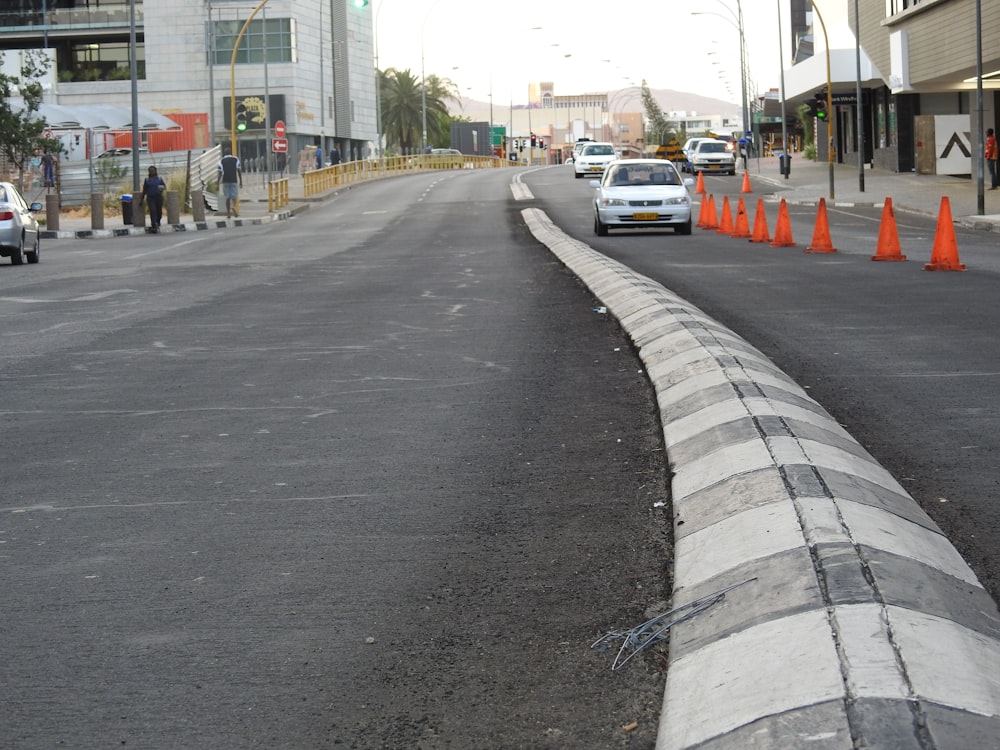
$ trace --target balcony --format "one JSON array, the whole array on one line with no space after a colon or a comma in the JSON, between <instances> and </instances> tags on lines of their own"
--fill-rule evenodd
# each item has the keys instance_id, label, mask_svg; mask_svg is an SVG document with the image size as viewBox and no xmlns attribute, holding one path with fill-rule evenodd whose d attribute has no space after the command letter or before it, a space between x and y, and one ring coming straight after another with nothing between
<instances>
[{"instance_id":1,"label":"balcony","mask_svg":"<svg viewBox=\"0 0 1000 750\"><path fill-rule=\"evenodd\" d=\"M45 32L79 31L90 30L126 28L130 26L130 12L128 2L123 4L94 8L35 10L0 11L0 30L5 34L33 35ZM142 0L136 0L135 8L137 25L143 24L143 11Z\"/></svg>"}]
</instances>

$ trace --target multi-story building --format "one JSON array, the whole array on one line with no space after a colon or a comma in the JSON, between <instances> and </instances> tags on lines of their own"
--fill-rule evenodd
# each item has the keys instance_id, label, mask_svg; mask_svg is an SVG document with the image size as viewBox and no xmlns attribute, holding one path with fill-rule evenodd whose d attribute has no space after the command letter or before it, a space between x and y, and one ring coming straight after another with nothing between
<instances>
[{"instance_id":1,"label":"multi-story building","mask_svg":"<svg viewBox=\"0 0 1000 750\"><path fill-rule=\"evenodd\" d=\"M1000 3L981 0L893 0L854 2L850 0L816 0L809 16L810 32L800 37L811 41L814 56L798 55L786 73L786 100L793 107L827 86L826 61L829 48L834 157L837 162L857 163L863 133L863 162L889 171L977 175L982 165L982 133L988 128L1000 129ZM825 138L819 140L821 158L827 158ZM861 89L860 130L859 126L857 88ZM978 91L983 91L981 115ZM820 17L827 24L823 35ZM828 49L824 37L831 39Z\"/></svg>"},{"instance_id":2,"label":"multi-story building","mask_svg":"<svg viewBox=\"0 0 1000 750\"><path fill-rule=\"evenodd\" d=\"M371 7L348 0L178 0L151 2L138 0L13 0L0 7L0 50L47 49L54 63L47 86L46 102L67 107L98 104L131 107L132 91L130 59L131 37L135 35L138 105L178 119L187 126L204 128L192 141L202 147L230 139L233 105L231 95L246 108L247 130L238 136L241 155L255 159L270 150L275 122L284 122L289 155L312 145L328 148L335 143L345 158L362 158L372 152L377 139L376 94ZM234 56L233 50L237 36L255 10ZM203 113L204 117L185 121L182 114Z\"/></svg>"}]
</instances>

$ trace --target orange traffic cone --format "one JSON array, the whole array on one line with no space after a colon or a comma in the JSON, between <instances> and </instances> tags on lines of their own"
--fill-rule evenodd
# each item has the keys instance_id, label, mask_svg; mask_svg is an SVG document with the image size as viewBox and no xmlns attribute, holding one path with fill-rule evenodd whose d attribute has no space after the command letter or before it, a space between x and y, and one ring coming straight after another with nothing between
<instances>
[{"instance_id":1,"label":"orange traffic cone","mask_svg":"<svg viewBox=\"0 0 1000 750\"><path fill-rule=\"evenodd\" d=\"M719 224L713 195L709 194L707 200L707 205L705 221L702 226L703 229L710 230L718 229Z\"/></svg>"},{"instance_id":2,"label":"orange traffic cone","mask_svg":"<svg viewBox=\"0 0 1000 750\"><path fill-rule=\"evenodd\" d=\"M949 198L944 195L941 205L932 253L931 261L924 266L924 270L935 271L966 271L966 266L960 263L958 255Z\"/></svg>"},{"instance_id":3,"label":"orange traffic cone","mask_svg":"<svg viewBox=\"0 0 1000 750\"><path fill-rule=\"evenodd\" d=\"M812 253L833 253L837 251L832 245L829 228L825 200L825 198L820 198L813 238L811 244L806 248L805 252Z\"/></svg>"},{"instance_id":4,"label":"orange traffic cone","mask_svg":"<svg viewBox=\"0 0 1000 750\"><path fill-rule=\"evenodd\" d=\"M887 197L884 203L877 246L876 255L872 256L872 261L906 261L906 256L901 254L901 250L891 197Z\"/></svg>"},{"instance_id":5,"label":"orange traffic cone","mask_svg":"<svg viewBox=\"0 0 1000 750\"><path fill-rule=\"evenodd\" d=\"M748 238L751 236L748 217L743 197L741 196L738 200L735 222L735 228L731 235L734 238Z\"/></svg>"},{"instance_id":6,"label":"orange traffic cone","mask_svg":"<svg viewBox=\"0 0 1000 750\"><path fill-rule=\"evenodd\" d=\"M728 196L724 196L719 224L717 229L717 233L731 235L734 230L732 214Z\"/></svg>"},{"instance_id":7,"label":"orange traffic cone","mask_svg":"<svg viewBox=\"0 0 1000 750\"><path fill-rule=\"evenodd\" d=\"M786 200L782 198L780 203L775 235L771 245L773 247L792 247L796 244L793 240L792 233Z\"/></svg>"},{"instance_id":8,"label":"orange traffic cone","mask_svg":"<svg viewBox=\"0 0 1000 750\"><path fill-rule=\"evenodd\" d=\"M742 184L741 193L753 193L751 186L749 178L749 173L745 171L743 174L743 180Z\"/></svg>"},{"instance_id":9,"label":"orange traffic cone","mask_svg":"<svg viewBox=\"0 0 1000 750\"><path fill-rule=\"evenodd\" d=\"M704 184L702 172L698 171L697 180L696 185L695 194L700 195L706 195L706 190Z\"/></svg>"},{"instance_id":10,"label":"orange traffic cone","mask_svg":"<svg viewBox=\"0 0 1000 750\"><path fill-rule=\"evenodd\" d=\"M750 241L753 242L770 242L770 236L765 211L764 202L762 198L758 200L755 216L753 232Z\"/></svg>"},{"instance_id":11,"label":"orange traffic cone","mask_svg":"<svg viewBox=\"0 0 1000 750\"><path fill-rule=\"evenodd\" d=\"M699 211L696 226L700 228L704 228L707 217L707 210L708 202L705 196L703 195L699 203Z\"/></svg>"}]
</instances>

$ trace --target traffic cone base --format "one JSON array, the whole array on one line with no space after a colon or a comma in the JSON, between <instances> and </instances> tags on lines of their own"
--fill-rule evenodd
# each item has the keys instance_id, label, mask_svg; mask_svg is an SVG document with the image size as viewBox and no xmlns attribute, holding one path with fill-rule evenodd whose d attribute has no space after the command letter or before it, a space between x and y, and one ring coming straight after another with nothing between
<instances>
[{"instance_id":1,"label":"traffic cone base","mask_svg":"<svg viewBox=\"0 0 1000 750\"><path fill-rule=\"evenodd\" d=\"M944 195L941 205L932 253L931 262L924 266L924 270L933 271L965 271L967 267L959 262L957 247L949 198Z\"/></svg>"},{"instance_id":2,"label":"traffic cone base","mask_svg":"<svg viewBox=\"0 0 1000 750\"><path fill-rule=\"evenodd\" d=\"M884 203L876 252L876 255L872 256L872 261L906 261L906 256L902 255L891 197L887 197Z\"/></svg>"},{"instance_id":3,"label":"traffic cone base","mask_svg":"<svg viewBox=\"0 0 1000 750\"><path fill-rule=\"evenodd\" d=\"M767 223L763 199L759 198L755 215L753 232L750 241L753 242L770 242L771 240Z\"/></svg>"},{"instance_id":4,"label":"traffic cone base","mask_svg":"<svg viewBox=\"0 0 1000 750\"><path fill-rule=\"evenodd\" d=\"M827 213L826 209L825 198L820 198L817 213L817 217L811 244L806 248L805 252L810 253L835 253L836 249L833 247L830 235Z\"/></svg>"},{"instance_id":5,"label":"traffic cone base","mask_svg":"<svg viewBox=\"0 0 1000 750\"><path fill-rule=\"evenodd\" d=\"M734 238L747 238L751 237L748 218L745 204L742 196L738 199L734 230L731 235Z\"/></svg>"},{"instance_id":6,"label":"traffic cone base","mask_svg":"<svg viewBox=\"0 0 1000 750\"><path fill-rule=\"evenodd\" d=\"M728 196L724 196L718 227L716 231L720 234L732 234L734 230L732 214Z\"/></svg>"},{"instance_id":7,"label":"traffic cone base","mask_svg":"<svg viewBox=\"0 0 1000 750\"><path fill-rule=\"evenodd\" d=\"M748 172L744 172L742 184L741 193L753 193L751 186Z\"/></svg>"},{"instance_id":8,"label":"traffic cone base","mask_svg":"<svg viewBox=\"0 0 1000 750\"><path fill-rule=\"evenodd\" d=\"M782 198L780 203L776 228L774 238L770 245L773 247L791 247L796 245L792 237L792 233L786 200Z\"/></svg>"}]
</instances>

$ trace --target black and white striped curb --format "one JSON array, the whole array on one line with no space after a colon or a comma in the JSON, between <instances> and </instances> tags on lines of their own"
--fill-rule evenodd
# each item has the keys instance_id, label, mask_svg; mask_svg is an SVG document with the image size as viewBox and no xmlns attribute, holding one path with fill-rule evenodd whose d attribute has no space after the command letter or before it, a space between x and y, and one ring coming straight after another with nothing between
<instances>
[{"instance_id":1,"label":"black and white striped curb","mask_svg":"<svg viewBox=\"0 0 1000 750\"><path fill-rule=\"evenodd\" d=\"M675 530L675 608L735 585L715 606L671 630L670 657L657 750L777 748L891 748L924 750L1000 748L1000 613L965 561L902 486L792 380L744 340L662 286L561 233L538 208L521 212L532 233L587 285L633 340L656 392L671 472Z\"/></svg>"},{"instance_id":2,"label":"black and white striped curb","mask_svg":"<svg viewBox=\"0 0 1000 750\"><path fill-rule=\"evenodd\" d=\"M228 219L176 224L161 224L161 233L170 233L207 230L234 227L260 225L289 217L282 212L277 212L264 217ZM134 226L125 225L121 228L113 229L97 229L66 231L42 230L39 236L43 239L89 239L132 236L152 234L150 227Z\"/></svg>"}]
</instances>

